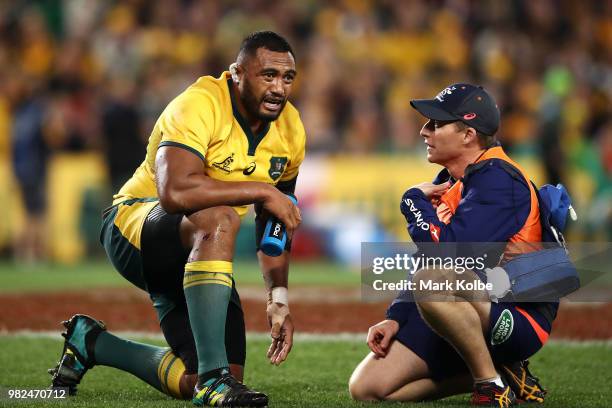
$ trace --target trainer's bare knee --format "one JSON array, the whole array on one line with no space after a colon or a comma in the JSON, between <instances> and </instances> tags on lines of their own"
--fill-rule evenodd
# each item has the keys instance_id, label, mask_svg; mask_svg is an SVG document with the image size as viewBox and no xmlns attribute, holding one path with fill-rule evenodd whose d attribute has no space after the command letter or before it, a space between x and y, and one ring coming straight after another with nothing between
<instances>
[{"instance_id":1,"label":"trainer's bare knee","mask_svg":"<svg viewBox=\"0 0 612 408\"><path fill-rule=\"evenodd\" d=\"M380 401L386 397L381 394L381 388L377 383L376 379L370 376L358 366L353 373L349 381L348 387L351 398L357 401Z\"/></svg>"},{"instance_id":2,"label":"trainer's bare knee","mask_svg":"<svg viewBox=\"0 0 612 408\"><path fill-rule=\"evenodd\" d=\"M379 401L381 400L376 394L374 389L372 389L365 384L359 381L354 381L351 377L351 381L349 381L349 392L352 399L356 401Z\"/></svg>"},{"instance_id":3,"label":"trainer's bare knee","mask_svg":"<svg viewBox=\"0 0 612 408\"><path fill-rule=\"evenodd\" d=\"M415 301L418 305L428 302L454 301L456 293L454 282L457 276L452 269L438 268L424 268L419 270L414 274L413 279L415 289L413 293Z\"/></svg>"}]
</instances>

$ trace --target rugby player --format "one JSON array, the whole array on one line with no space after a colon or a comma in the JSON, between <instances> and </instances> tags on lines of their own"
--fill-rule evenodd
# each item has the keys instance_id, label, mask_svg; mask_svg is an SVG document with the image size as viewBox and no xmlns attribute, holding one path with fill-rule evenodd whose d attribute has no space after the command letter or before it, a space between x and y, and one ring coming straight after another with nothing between
<instances>
[{"instance_id":1,"label":"rugby player","mask_svg":"<svg viewBox=\"0 0 612 408\"><path fill-rule=\"evenodd\" d=\"M543 402L545 392L528 370L526 359L540 349L547 340L557 311L557 303L492 303L486 298L471 298L471 294L456 289L449 294L457 301L432 301L431 297L411 297L405 293L396 299L387 311L387 319L370 328L367 341L372 352L356 367L349 383L349 392L356 400L390 400L413 401L436 399L473 390L472 404L502 407L510 406L518 398L526 401ZM543 241L537 195L525 172L507 156L495 137L500 121L499 110L491 95L481 87L468 84L455 84L447 87L431 100L411 100L411 106L428 119L421 131L427 150L427 160L445 167L432 183L423 183L408 189L402 198L401 210L408 222L408 230L414 242L421 243L476 242L507 242L505 257L510 257L518 247ZM416 281L444 277L444 271L428 271L423 269L413 276Z\"/></svg>"},{"instance_id":2,"label":"rugby player","mask_svg":"<svg viewBox=\"0 0 612 408\"><path fill-rule=\"evenodd\" d=\"M300 212L286 194L294 192L299 169L305 155L305 131L297 110L288 100L296 75L295 55L289 43L275 32L261 31L244 38L235 63L218 77L203 76L170 102L157 121L150 136L144 161L114 198L113 203L104 213L101 241L112 264L126 279L149 294L158 316L161 328L169 347L159 347L125 340L109 333L103 323L85 315L76 315L64 323L67 329L63 351L57 367L51 370L53 387L68 387L73 394L87 370L97 365L111 366L131 373L169 396L192 400L196 406L266 406L269 397L242 384L245 355L245 329L243 313L232 275L235 239L248 205L255 204L257 238L259 244L267 218L274 216L284 223L289 238L301 222ZM285 360L292 347L294 329L287 301L287 288L289 256L287 250L277 257L268 257L259 250L257 254L268 293L267 315L271 325L272 343L267 353L272 364L279 364Z\"/></svg>"}]
</instances>

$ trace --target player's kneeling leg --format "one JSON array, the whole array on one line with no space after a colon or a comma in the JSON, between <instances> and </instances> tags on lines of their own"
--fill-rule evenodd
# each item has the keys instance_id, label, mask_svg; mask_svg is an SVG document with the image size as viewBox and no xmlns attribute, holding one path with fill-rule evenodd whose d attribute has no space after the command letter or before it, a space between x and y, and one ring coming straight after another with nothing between
<instances>
[{"instance_id":1,"label":"player's kneeling leg","mask_svg":"<svg viewBox=\"0 0 612 408\"><path fill-rule=\"evenodd\" d=\"M232 261L234 253L235 240L240 224L240 218L232 207L221 206L199 211L186 217L181 224L181 236L192 248L185 270L183 282L184 293L189 313L189 318L198 356L198 382L195 389L193 401L195 405L234 406L267 406L268 399L266 395L249 389L235 379L230 373L224 338L228 304L233 286L232 271Z\"/></svg>"}]
</instances>

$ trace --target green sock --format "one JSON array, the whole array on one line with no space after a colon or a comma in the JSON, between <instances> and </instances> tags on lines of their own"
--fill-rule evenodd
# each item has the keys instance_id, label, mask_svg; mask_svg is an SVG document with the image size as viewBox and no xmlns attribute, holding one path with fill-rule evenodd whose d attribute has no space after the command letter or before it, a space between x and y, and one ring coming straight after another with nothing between
<instances>
[{"instance_id":1,"label":"green sock","mask_svg":"<svg viewBox=\"0 0 612 408\"><path fill-rule=\"evenodd\" d=\"M228 261L197 261L186 264L183 284L185 296L188 308L190 322L196 346L198 358L198 374L202 374L212 370L228 366L225 344L225 328L227 313L227 309L231 294L232 282L232 263Z\"/></svg>"},{"instance_id":2,"label":"green sock","mask_svg":"<svg viewBox=\"0 0 612 408\"><path fill-rule=\"evenodd\" d=\"M131 373L160 391L177 398L181 398L179 386L179 381L185 370L183 362L171 352L169 347L159 347L120 338L105 331L100 333L96 340L94 354L97 365L103 365L113 367Z\"/></svg>"}]
</instances>

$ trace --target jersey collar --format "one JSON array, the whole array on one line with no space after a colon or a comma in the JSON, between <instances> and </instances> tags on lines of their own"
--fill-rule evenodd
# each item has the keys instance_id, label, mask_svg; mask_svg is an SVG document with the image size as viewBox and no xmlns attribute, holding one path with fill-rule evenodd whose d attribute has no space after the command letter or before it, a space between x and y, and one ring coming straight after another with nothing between
<instances>
[{"instance_id":1,"label":"jersey collar","mask_svg":"<svg viewBox=\"0 0 612 408\"><path fill-rule=\"evenodd\" d=\"M232 90L232 86L233 82L230 76L227 81L228 88L230 96L232 107L233 115L239 124L247 138L249 147L248 148L248 156L254 156L256 149L258 145L268 132L270 128L270 122L266 122L264 128L258 134L253 134L247 122L244 118L240 113L237 105Z\"/></svg>"}]
</instances>

